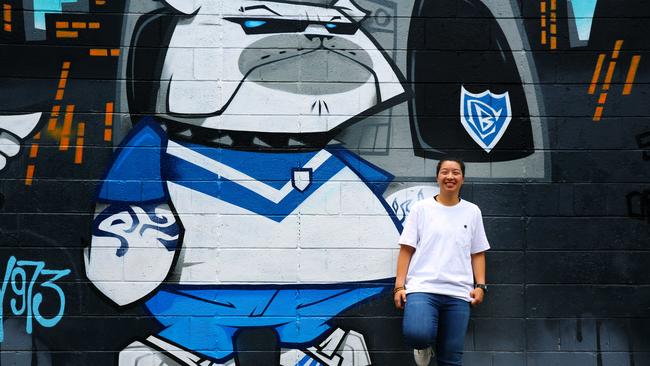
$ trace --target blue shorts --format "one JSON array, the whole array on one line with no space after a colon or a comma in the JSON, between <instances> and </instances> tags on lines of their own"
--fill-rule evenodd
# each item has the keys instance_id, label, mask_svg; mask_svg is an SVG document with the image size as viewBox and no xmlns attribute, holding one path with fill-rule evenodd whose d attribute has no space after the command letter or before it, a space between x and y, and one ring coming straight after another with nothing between
<instances>
[{"instance_id":1,"label":"blue shorts","mask_svg":"<svg viewBox=\"0 0 650 366\"><path fill-rule=\"evenodd\" d=\"M160 332L159 336L187 349L219 361L231 358L234 351L233 336L238 329L249 327L265 327L272 328L277 332L281 347L296 348L314 341L331 328L327 323L330 319L346 309L374 296L387 289L387 285L356 284L344 285L316 286L318 288L253 286L200 286L186 285L164 286L151 298L145 303L146 309L166 328Z\"/></svg>"}]
</instances>

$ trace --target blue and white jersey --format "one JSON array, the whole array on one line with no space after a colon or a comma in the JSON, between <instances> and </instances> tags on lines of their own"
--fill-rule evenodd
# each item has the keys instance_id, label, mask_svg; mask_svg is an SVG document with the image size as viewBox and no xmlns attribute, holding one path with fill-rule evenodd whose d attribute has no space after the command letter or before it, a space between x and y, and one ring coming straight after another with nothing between
<instances>
[{"instance_id":1,"label":"blue and white jersey","mask_svg":"<svg viewBox=\"0 0 650 366\"><path fill-rule=\"evenodd\" d=\"M99 200L110 203L169 202L184 229L179 258L171 276L181 284L210 285L245 284L320 284L370 281L394 277L397 238L401 227L382 196L392 176L339 146L308 152L266 152L225 149L169 140L156 121L150 119L140 123L125 142L101 189Z\"/></svg>"},{"instance_id":2,"label":"blue and white jersey","mask_svg":"<svg viewBox=\"0 0 650 366\"><path fill-rule=\"evenodd\" d=\"M401 226L382 196L392 176L338 146L316 151L279 153L242 151L210 147L170 140L154 119L139 123L124 141L99 193L98 207L107 206L95 219L92 253L100 258L86 264L87 273L101 291L119 304L126 304L151 293L145 303L146 309L163 327L157 337L215 360L229 360L234 353L233 336L241 327L270 327L276 330L282 347L308 346L331 329L330 319L345 310L375 296L390 287L394 269L395 249ZM127 286L112 286L115 270L121 280L128 279ZM175 251L180 248L171 276L166 275ZM202 319L200 328L195 326L197 315Z\"/></svg>"}]
</instances>

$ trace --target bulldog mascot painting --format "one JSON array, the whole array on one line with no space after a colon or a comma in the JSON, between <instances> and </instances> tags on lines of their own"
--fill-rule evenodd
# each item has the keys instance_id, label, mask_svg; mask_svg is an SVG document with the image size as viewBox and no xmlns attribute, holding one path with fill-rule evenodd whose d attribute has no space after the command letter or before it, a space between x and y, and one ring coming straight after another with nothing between
<instances>
[{"instance_id":1,"label":"bulldog mascot painting","mask_svg":"<svg viewBox=\"0 0 650 366\"><path fill-rule=\"evenodd\" d=\"M174 18L161 54L159 84L152 96L155 110L139 119L119 147L98 193L91 245L85 251L85 273L99 291L120 307L139 303L160 323L162 331L129 344L119 355L119 365L239 365L245 350L237 349L237 339L252 330L265 329L274 335L280 365L368 365L372 364L364 335L352 329L341 329L328 324L337 315L377 296L393 284L395 245L402 227L383 197L392 176L334 142L332 138L346 126L407 99L402 75L361 25L367 13L351 0L328 1L164 0L164 10Z\"/></svg>"}]
</instances>

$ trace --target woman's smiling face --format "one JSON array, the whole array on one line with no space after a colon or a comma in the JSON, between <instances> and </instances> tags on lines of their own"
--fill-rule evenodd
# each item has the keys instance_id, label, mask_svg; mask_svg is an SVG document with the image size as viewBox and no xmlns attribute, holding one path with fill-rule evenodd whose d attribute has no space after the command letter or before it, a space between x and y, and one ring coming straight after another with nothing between
<instances>
[{"instance_id":1,"label":"woman's smiling face","mask_svg":"<svg viewBox=\"0 0 650 366\"><path fill-rule=\"evenodd\" d=\"M461 166L458 162L454 161L443 161L440 166L440 168L436 178L441 192L458 193L461 187L464 182L464 176L462 171Z\"/></svg>"}]
</instances>

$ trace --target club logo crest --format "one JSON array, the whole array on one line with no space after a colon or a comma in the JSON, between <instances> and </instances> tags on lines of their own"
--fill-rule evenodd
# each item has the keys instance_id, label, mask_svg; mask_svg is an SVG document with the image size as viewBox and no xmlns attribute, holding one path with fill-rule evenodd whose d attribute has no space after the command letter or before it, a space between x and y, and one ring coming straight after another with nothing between
<instances>
[{"instance_id":1,"label":"club logo crest","mask_svg":"<svg viewBox=\"0 0 650 366\"><path fill-rule=\"evenodd\" d=\"M313 170L310 168L294 168L292 172L292 186L300 192L304 192L311 185L312 181Z\"/></svg>"},{"instance_id":2,"label":"club logo crest","mask_svg":"<svg viewBox=\"0 0 650 366\"><path fill-rule=\"evenodd\" d=\"M471 93L461 86L460 109L461 123L465 129L476 143L489 153L499 141L505 132L511 120L511 108L508 91L502 94L494 94L488 90L478 94Z\"/></svg>"}]
</instances>

